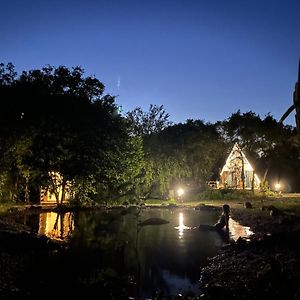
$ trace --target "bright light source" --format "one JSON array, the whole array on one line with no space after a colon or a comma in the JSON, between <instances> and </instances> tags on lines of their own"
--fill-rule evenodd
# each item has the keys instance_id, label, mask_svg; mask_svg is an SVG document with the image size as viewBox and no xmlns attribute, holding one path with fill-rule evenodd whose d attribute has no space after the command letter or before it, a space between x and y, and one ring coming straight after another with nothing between
<instances>
[{"instance_id":1,"label":"bright light source","mask_svg":"<svg viewBox=\"0 0 300 300\"><path fill-rule=\"evenodd\" d=\"M180 197L184 194L184 190L181 188L180 187L177 191L178 196Z\"/></svg>"},{"instance_id":2,"label":"bright light source","mask_svg":"<svg viewBox=\"0 0 300 300\"><path fill-rule=\"evenodd\" d=\"M281 186L281 184L280 183L276 183L275 185L275 189L276 191L280 190Z\"/></svg>"}]
</instances>

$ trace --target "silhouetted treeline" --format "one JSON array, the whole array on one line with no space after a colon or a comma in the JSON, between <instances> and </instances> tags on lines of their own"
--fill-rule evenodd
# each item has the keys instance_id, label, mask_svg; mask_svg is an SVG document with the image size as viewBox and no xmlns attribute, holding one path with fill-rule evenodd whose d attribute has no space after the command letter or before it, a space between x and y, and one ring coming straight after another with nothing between
<instances>
[{"instance_id":1,"label":"silhouetted treeline","mask_svg":"<svg viewBox=\"0 0 300 300\"><path fill-rule=\"evenodd\" d=\"M89 76L85 77L83 69L77 67L70 69L63 66L55 67L47 66L40 70L33 70L17 75L12 64L0 64L0 200L5 201L38 202L40 186L44 186L54 193L58 187L64 192L56 197L59 205L64 199L64 194L69 193L78 202L90 201L107 202L119 199L135 201L149 197L168 197L170 190L183 183L196 193L206 188L206 181L217 178L220 170L233 143L237 141L248 155L258 174L270 182L280 179L290 185L290 190L299 190L299 148L294 128L280 124L271 115L261 118L253 112L241 113L239 111L224 121L212 124L199 120L188 120L184 123L171 124L169 117L162 106L151 105L149 111L144 113L139 107L123 116L119 113L114 96L105 94L104 86L97 78ZM54 181L54 173L59 175Z\"/></svg>"}]
</instances>

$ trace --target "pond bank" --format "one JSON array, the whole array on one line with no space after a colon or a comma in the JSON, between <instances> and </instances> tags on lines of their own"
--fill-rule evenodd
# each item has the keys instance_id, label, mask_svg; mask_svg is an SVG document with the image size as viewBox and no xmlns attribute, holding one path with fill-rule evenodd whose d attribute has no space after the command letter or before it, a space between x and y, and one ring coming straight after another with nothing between
<instances>
[{"instance_id":1,"label":"pond bank","mask_svg":"<svg viewBox=\"0 0 300 300\"><path fill-rule=\"evenodd\" d=\"M251 230L256 233L251 237L250 242L240 239L235 243L224 248L219 255L209 259L206 267L202 269L200 281L200 288L202 292L201 299L264 299L300 299L300 247L299 243L300 237L300 218L292 215L279 214L275 216L270 215L270 210L258 211L254 211L250 209L234 208L231 214L234 219L246 226L250 226Z\"/></svg>"},{"instance_id":2,"label":"pond bank","mask_svg":"<svg viewBox=\"0 0 300 300\"><path fill-rule=\"evenodd\" d=\"M201 270L200 287L202 291L201 299L299 299L300 295L299 284L300 280L299 247L298 243L300 236L299 231L294 232L279 233L248 243L241 241L225 249L218 255L210 259L207 266Z\"/></svg>"}]
</instances>

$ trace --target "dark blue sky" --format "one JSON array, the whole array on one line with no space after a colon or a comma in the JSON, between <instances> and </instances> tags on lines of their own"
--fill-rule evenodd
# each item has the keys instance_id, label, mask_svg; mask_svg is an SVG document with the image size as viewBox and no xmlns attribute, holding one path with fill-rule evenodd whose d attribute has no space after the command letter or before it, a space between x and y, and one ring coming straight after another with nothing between
<instances>
[{"instance_id":1,"label":"dark blue sky","mask_svg":"<svg viewBox=\"0 0 300 300\"><path fill-rule=\"evenodd\" d=\"M251 110L263 116L269 112L278 119L292 102L292 95L297 77L298 60L300 55L300 1L264 1L238 0L234 1L194 0L148 0L130 1L125 0L89 1L0 0L0 61L14 63L18 71L26 69L39 68L47 64L72 66L79 65L85 69L87 75L93 74L105 84L108 92L117 96L117 102L127 111L139 106L146 110L150 104L163 104L174 122L181 122L189 118L200 119L213 122L224 119L239 109L243 112ZM290 124L294 124L294 116L286 121Z\"/></svg>"}]
</instances>

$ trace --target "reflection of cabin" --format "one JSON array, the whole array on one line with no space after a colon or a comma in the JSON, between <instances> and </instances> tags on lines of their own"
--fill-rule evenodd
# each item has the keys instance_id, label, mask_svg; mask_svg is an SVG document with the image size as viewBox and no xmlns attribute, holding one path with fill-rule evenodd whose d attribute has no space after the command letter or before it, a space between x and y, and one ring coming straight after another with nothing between
<instances>
[{"instance_id":1,"label":"reflection of cabin","mask_svg":"<svg viewBox=\"0 0 300 300\"><path fill-rule=\"evenodd\" d=\"M53 184L52 188L48 187L41 187L40 194L40 203L43 205L50 205L57 204L57 196L59 200L59 203L61 203L62 195L62 176L57 172L52 172L48 175L51 176L51 177ZM71 196L69 192L70 188L70 184L68 181L65 188L65 195L63 203L69 202Z\"/></svg>"},{"instance_id":2,"label":"reflection of cabin","mask_svg":"<svg viewBox=\"0 0 300 300\"><path fill-rule=\"evenodd\" d=\"M52 239L58 240L62 240L63 241L69 238L72 234L74 230L74 217L72 213L68 212L69 213L60 214L52 212L48 212L46 213L41 213L40 216L39 225L39 229L38 234L40 235L44 235Z\"/></svg>"},{"instance_id":3,"label":"reflection of cabin","mask_svg":"<svg viewBox=\"0 0 300 300\"><path fill-rule=\"evenodd\" d=\"M243 189L243 177L244 179L244 189L259 189L260 181L258 177L255 173L253 168L246 157L244 153L236 142L226 161L225 165L224 165L220 174L220 187L224 188Z\"/></svg>"}]
</instances>

